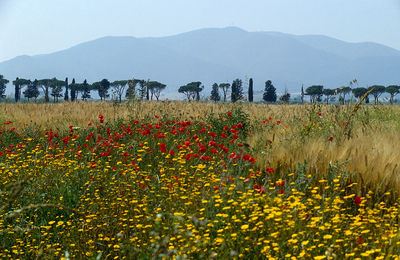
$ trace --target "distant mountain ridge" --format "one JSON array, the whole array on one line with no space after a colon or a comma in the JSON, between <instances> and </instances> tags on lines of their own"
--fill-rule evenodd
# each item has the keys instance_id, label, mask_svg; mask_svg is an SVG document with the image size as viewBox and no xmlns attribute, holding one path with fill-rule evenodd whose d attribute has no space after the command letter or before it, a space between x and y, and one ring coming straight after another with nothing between
<instances>
[{"instance_id":1,"label":"distant mountain ridge","mask_svg":"<svg viewBox=\"0 0 400 260\"><path fill-rule=\"evenodd\" d=\"M192 81L202 81L206 87L207 96L213 82L231 82L236 78L253 77L256 91L263 89L265 80L270 79L280 92L285 88L292 92L298 92L302 85L321 84L329 88L336 88L348 83L352 79L357 78L361 86L376 84L400 84L400 51L380 44L372 43L350 43L320 35L307 35L301 36L275 32L248 32L236 27L202 29L167 37L151 38L137 38L129 36L110 36L79 44L68 49L52 53L33 56L19 56L10 60L0 63L0 74L11 81L17 77L34 79L56 77L62 79L66 77L75 78L78 82L86 79L91 82L107 78L112 81L114 80L135 78L156 80L167 84L166 92L168 96L178 96L177 90L180 86ZM9 84L8 92L13 91Z\"/></svg>"}]
</instances>

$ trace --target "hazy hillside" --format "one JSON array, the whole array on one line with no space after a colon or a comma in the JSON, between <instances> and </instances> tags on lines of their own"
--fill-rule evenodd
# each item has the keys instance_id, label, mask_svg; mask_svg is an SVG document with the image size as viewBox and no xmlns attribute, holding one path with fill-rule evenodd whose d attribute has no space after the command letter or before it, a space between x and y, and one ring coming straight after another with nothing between
<instances>
[{"instance_id":1,"label":"hazy hillside","mask_svg":"<svg viewBox=\"0 0 400 260\"><path fill-rule=\"evenodd\" d=\"M376 56L381 56L385 57L390 56L395 56L399 57L400 53L398 50L382 45L370 42L358 43L357 44L344 42L330 37L319 35L307 35L299 36L287 35L293 38L315 48L331 53L335 54L344 58L352 59L356 59L365 57Z\"/></svg>"},{"instance_id":2,"label":"hazy hillside","mask_svg":"<svg viewBox=\"0 0 400 260\"><path fill-rule=\"evenodd\" d=\"M0 73L10 80L18 76L32 79L49 77L66 78L75 78L80 81L86 78L90 82L106 78L112 80L134 78L158 80L167 84L168 96L179 95L175 92L179 86L191 81L202 81L206 86L208 91L213 82L231 81L236 78L254 77L256 91L262 89L265 81L271 79L280 91L286 86L290 91L298 92L301 85L320 84L333 88L344 84L356 77L362 85L379 83L384 84L400 83L400 51L376 43L349 43L328 37L315 35L299 36L275 32L249 32L233 27L220 29L203 29L168 37L156 38L106 37L80 44L71 48L54 53L34 56L22 56L0 63Z\"/></svg>"}]
</instances>

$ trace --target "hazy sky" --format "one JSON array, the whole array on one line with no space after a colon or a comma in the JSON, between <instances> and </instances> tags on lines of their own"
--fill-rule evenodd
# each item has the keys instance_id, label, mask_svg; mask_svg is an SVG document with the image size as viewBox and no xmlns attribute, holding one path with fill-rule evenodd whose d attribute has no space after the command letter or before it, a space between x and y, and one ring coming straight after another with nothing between
<instances>
[{"instance_id":1,"label":"hazy sky","mask_svg":"<svg viewBox=\"0 0 400 260\"><path fill-rule=\"evenodd\" d=\"M56 0L0 0L0 61L24 54L32 55L51 52L67 48L82 42L109 35L129 35L138 37L171 35L206 27L216 27L237 26L249 31L277 31L296 34L323 34L350 42L371 41L382 43L400 50L400 0L241 0L70 0L66 1Z\"/></svg>"}]
</instances>

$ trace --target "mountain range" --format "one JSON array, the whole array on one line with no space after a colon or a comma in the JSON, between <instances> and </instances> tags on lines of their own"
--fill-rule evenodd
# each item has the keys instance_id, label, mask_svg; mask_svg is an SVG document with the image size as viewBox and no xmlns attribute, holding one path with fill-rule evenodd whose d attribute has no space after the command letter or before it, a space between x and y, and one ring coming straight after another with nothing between
<instances>
[{"instance_id":1,"label":"mountain range","mask_svg":"<svg viewBox=\"0 0 400 260\"><path fill-rule=\"evenodd\" d=\"M285 87L290 92L299 92L302 85L307 86L315 84L323 85L328 88L337 88L356 78L360 87L375 84L400 84L400 51L380 44L370 42L356 43L346 42L322 35L294 35L276 32L249 32L236 27L202 29L167 37L149 38L137 38L129 36L121 36L105 37L79 44L70 48L49 54L30 56L20 56L0 63L0 74L11 81L17 77L32 79L50 78L55 77L62 79L66 77L74 78L79 82L85 79L91 82L106 78L111 81L130 78L156 80L168 85L165 91L167 97L179 96L177 90L180 86L193 81L201 81L205 85L207 96L213 82L231 82L237 78L243 79L253 78L256 92L263 90L265 81L270 79L281 93ZM8 93L12 92L11 84L8 85Z\"/></svg>"}]
</instances>

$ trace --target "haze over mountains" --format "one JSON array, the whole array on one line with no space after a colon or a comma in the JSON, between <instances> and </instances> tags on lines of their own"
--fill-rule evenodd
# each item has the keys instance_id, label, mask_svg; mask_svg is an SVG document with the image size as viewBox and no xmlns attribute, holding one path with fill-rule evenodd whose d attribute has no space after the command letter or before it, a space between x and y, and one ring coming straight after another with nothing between
<instances>
[{"instance_id":1,"label":"haze over mountains","mask_svg":"<svg viewBox=\"0 0 400 260\"><path fill-rule=\"evenodd\" d=\"M18 77L33 79L58 77L59 79L74 78L79 82L85 79L91 82L106 78L111 81L131 78L156 80L168 85L165 91L168 96L179 96L177 90L180 86L192 81L202 81L206 87L207 96L213 82L231 82L236 78L253 77L255 84L255 91L263 90L265 81L270 79L280 92L286 87L291 92L299 92L303 83L305 87L314 84L321 84L328 88L335 88L347 84L350 80L357 78L361 87L376 84L400 84L400 51L386 46L374 43L350 43L320 35L310 35L300 36L274 32L248 32L235 27L228 27L219 29L203 29L168 37L152 38L118 37L106 37L80 44L68 49L49 54L30 56L22 56L0 63L0 74L11 81ZM12 86L8 84L8 93L12 92Z\"/></svg>"}]
</instances>

